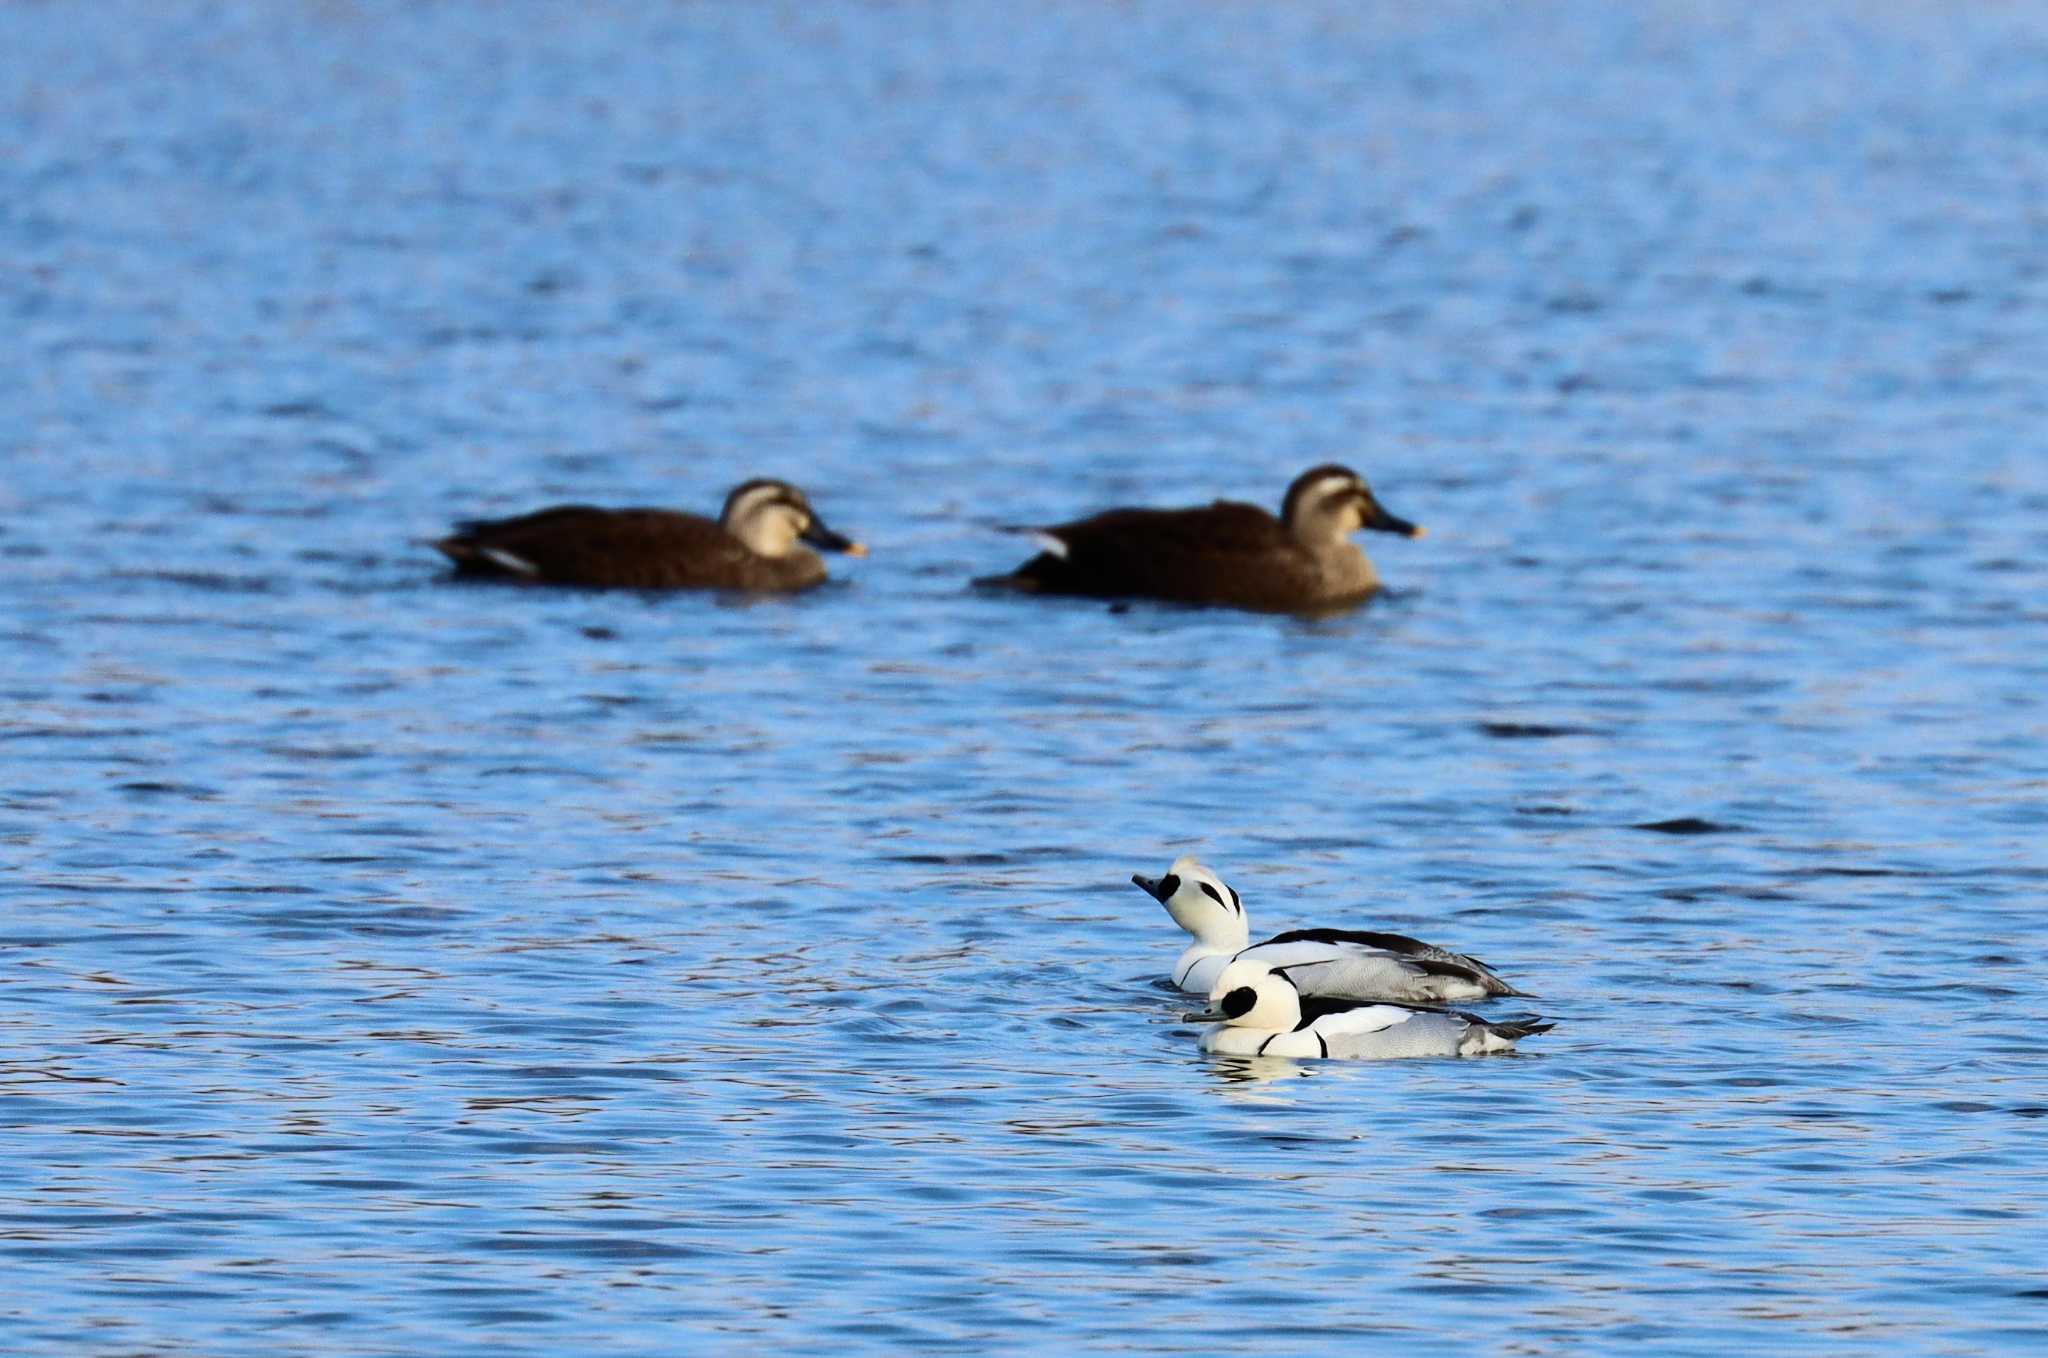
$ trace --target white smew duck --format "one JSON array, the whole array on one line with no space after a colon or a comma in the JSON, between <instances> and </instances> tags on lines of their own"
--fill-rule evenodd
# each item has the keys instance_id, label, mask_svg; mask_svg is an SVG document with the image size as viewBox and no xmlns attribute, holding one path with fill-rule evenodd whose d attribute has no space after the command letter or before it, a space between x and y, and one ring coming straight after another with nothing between
<instances>
[{"instance_id":1,"label":"white smew duck","mask_svg":"<svg viewBox=\"0 0 2048 1358\"><path fill-rule=\"evenodd\" d=\"M1226 1055L1372 1059L1433 1056L1475 1056L1512 1050L1521 1038L1551 1030L1554 1024L1535 1015L1493 1021L1461 1011L1303 996L1288 975L1260 961L1242 957L1224 967L1210 994L1211 1010L1199 1017L1219 1020L1206 1030L1200 1042L1204 1051Z\"/></svg>"},{"instance_id":2,"label":"white smew duck","mask_svg":"<svg viewBox=\"0 0 2048 1358\"><path fill-rule=\"evenodd\" d=\"M1157 881L1134 873L1131 880L1160 903L1194 940L1173 966L1172 981L1181 990L1206 996L1233 958L1255 959L1283 972L1302 995L1406 1003L1466 1002L1522 994L1476 959L1399 934L1328 928L1293 930L1252 946L1246 912L1238 893L1190 855L1182 855Z\"/></svg>"}]
</instances>

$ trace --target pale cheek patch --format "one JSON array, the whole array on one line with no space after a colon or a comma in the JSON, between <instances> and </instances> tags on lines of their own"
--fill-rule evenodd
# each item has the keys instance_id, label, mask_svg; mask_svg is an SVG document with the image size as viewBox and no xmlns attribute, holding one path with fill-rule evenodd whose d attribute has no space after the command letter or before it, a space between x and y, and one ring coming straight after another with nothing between
<instances>
[{"instance_id":1,"label":"pale cheek patch","mask_svg":"<svg viewBox=\"0 0 2048 1358\"><path fill-rule=\"evenodd\" d=\"M782 497L784 492L774 486L762 486L750 491L732 506L731 516L734 521L741 521L751 517L769 504Z\"/></svg>"},{"instance_id":2,"label":"pale cheek patch","mask_svg":"<svg viewBox=\"0 0 2048 1358\"><path fill-rule=\"evenodd\" d=\"M1314 484L1307 499L1327 504L1355 495L1360 488L1358 483L1347 477L1333 476L1326 477Z\"/></svg>"}]
</instances>

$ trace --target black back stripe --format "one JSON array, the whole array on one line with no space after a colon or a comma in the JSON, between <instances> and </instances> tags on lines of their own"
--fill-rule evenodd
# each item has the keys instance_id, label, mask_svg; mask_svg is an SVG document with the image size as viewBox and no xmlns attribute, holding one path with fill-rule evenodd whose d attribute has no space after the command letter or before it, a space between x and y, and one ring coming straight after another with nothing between
<instances>
[{"instance_id":1,"label":"black back stripe","mask_svg":"<svg viewBox=\"0 0 2048 1358\"><path fill-rule=\"evenodd\" d=\"M1407 955L1431 952L1431 945L1411 937L1392 933L1332 928L1309 928L1288 931L1274 936L1266 942L1312 942L1329 944L1352 943Z\"/></svg>"},{"instance_id":2,"label":"black back stripe","mask_svg":"<svg viewBox=\"0 0 2048 1358\"><path fill-rule=\"evenodd\" d=\"M1424 957L1409 957L1404 959L1407 965L1418 969L1425 974L1466 980L1475 984L1483 982L1483 974L1473 968L1450 962Z\"/></svg>"}]
</instances>

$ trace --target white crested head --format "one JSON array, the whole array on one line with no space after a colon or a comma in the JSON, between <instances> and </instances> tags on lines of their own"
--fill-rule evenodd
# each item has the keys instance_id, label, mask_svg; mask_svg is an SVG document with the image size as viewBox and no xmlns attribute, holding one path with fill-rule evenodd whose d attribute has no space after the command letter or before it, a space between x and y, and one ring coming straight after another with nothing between
<instances>
[{"instance_id":1,"label":"white crested head","mask_svg":"<svg viewBox=\"0 0 2048 1358\"><path fill-rule=\"evenodd\" d=\"M1163 877L1155 880L1134 874L1131 880L1163 905L1175 922L1207 948L1236 952L1248 944L1250 927L1239 894L1191 855L1182 855L1174 860Z\"/></svg>"},{"instance_id":2,"label":"white crested head","mask_svg":"<svg viewBox=\"0 0 2048 1358\"><path fill-rule=\"evenodd\" d=\"M1246 958L1232 961L1218 977L1209 995L1210 1004L1224 1015L1224 1022L1234 1026L1260 1029L1291 1030L1299 1024L1301 1017L1300 994L1292 981L1262 961Z\"/></svg>"}]
</instances>

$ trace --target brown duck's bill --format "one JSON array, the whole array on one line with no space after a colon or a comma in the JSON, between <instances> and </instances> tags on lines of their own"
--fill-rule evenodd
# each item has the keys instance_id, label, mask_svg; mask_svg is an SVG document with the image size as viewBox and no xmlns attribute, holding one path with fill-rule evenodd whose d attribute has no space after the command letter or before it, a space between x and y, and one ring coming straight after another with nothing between
<instances>
[{"instance_id":1,"label":"brown duck's bill","mask_svg":"<svg viewBox=\"0 0 2048 1358\"><path fill-rule=\"evenodd\" d=\"M1362 525L1364 529L1393 533L1417 540L1425 535L1424 527L1393 515L1389 513L1375 501L1369 507L1370 512Z\"/></svg>"},{"instance_id":2,"label":"brown duck's bill","mask_svg":"<svg viewBox=\"0 0 2048 1358\"><path fill-rule=\"evenodd\" d=\"M814 518L809 527L800 536L801 540L817 548L839 552L856 557L866 556L868 550L864 544L850 539L832 530Z\"/></svg>"}]
</instances>

